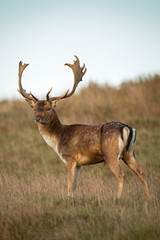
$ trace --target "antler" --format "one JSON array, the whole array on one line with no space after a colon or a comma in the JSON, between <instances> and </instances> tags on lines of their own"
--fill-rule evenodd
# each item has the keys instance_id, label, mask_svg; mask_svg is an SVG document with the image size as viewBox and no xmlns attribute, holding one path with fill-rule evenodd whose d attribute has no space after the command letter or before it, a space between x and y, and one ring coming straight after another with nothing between
<instances>
[{"instance_id":1,"label":"antler","mask_svg":"<svg viewBox=\"0 0 160 240\"><path fill-rule=\"evenodd\" d=\"M69 90L69 88L63 96L49 98L49 95L52 89L52 87L49 91L46 96L47 100L51 101L63 99L69 97L73 95L77 87L79 82L82 81L82 77L83 77L87 70L87 68L85 68L85 64L83 64L83 67L80 67L80 63L78 58L79 57L75 56L76 60L72 60L74 61L74 64L65 63L67 64L64 64L68 66L72 69L74 77L74 84L71 92L68 95Z\"/></svg>"},{"instance_id":2,"label":"antler","mask_svg":"<svg viewBox=\"0 0 160 240\"><path fill-rule=\"evenodd\" d=\"M21 60L19 63L19 89L17 89L20 94L24 97L30 100L31 100L37 101L38 99L30 92L31 93L27 93L25 89L22 88L21 80L22 76L22 74L24 70L29 64L23 64Z\"/></svg>"}]
</instances>

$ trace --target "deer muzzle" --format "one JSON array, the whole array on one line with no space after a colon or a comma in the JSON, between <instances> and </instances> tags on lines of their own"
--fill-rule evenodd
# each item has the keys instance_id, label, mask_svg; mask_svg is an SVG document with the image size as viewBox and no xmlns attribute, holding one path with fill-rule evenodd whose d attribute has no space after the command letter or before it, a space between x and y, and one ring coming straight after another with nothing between
<instances>
[{"instance_id":1,"label":"deer muzzle","mask_svg":"<svg viewBox=\"0 0 160 240\"><path fill-rule=\"evenodd\" d=\"M46 123L43 118L42 116L38 115L35 116L35 121L40 123L45 124Z\"/></svg>"}]
</instances>

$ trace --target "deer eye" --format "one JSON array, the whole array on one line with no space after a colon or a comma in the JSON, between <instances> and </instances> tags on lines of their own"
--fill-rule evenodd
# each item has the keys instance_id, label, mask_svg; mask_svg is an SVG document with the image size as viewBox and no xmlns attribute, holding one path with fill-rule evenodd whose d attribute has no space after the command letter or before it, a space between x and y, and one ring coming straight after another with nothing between
<instances>
[{"instance_id":1,"label":"deer eye","mask_svg":"<svg viewBox=\"0 0 160 240\"><path fill-rule=\"evenodd\" d=\"M50 111L51 110L50 106L48 109L47 107L47 111Z\"/></svg>"}]
</instances>

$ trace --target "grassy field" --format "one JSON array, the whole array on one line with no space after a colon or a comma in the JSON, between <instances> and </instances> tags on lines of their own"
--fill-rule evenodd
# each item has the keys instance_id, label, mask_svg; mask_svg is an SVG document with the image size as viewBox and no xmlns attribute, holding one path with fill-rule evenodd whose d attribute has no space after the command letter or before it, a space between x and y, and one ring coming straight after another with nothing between
<instances>
[{"instance_id":1,"label":"grassy field","mask_svg":"<svg viewBox=\"0 0 160 240\"><path fill-rule=\"evenodd\" d=\"M57 112L62 122L67 124L72 123L78 123L95 124L112 121L121 121L134 127L137 131L137 144L136 151L137 161L145 173L152 199L148 202L144 194L142 185L138 178L122 163L121 164L126 176L122 198L117 201L116 197L117 183L115 178L106 165L102 164L83 167L81 173L76 193L74 198L67 198L66 170L64 165L52 149L48 147L40 135L34 120L33 110L29 108L24 101L0 101L0 240L53 240L51 239L60 240L112 240L144 240L156 240L160 239L160 147L160 76L156 75L157 76L140 79L135 82L124 83L118 89L107 86L98 86L92 82L87 88L82 89L78 94L67 100L62 100L57 108Z\"/></svg>"}]
</instances>

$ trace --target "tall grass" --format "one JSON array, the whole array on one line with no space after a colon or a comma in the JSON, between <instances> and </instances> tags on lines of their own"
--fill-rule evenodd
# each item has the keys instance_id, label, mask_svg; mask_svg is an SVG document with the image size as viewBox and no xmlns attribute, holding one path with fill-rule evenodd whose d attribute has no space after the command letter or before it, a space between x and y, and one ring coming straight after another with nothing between
<instances>
[{"instance_id":1,"label":"tall grass","mask_svg":"<svg viewBox=\"0 0 160 240\"><path fill-rule=\"evenodd\" d=\"M46 144L41 137L34 121L34 114L24 101L4 101L0 102L0 239L9 240L15 239L32 240L47 240L54 239L58 240L69 239L77 240L82 239L108 239L120 240L145 239L160 239L160 231L159 227L160 217L160 156L160 76L155 76L133 82L123 83L118 89L107 86L99 86L94 83L90 83L88 87L83 89L76 95L71 98L61 102L57 108L57 112L62 122L67 124L76 123L96 124L114 120L126 123L136 128L138 132L136 154L138 163L144 170L151 194L152 200L147 202L140 182L134 174L122 163L121 164L126 176L122 198L119 202L116 199L116 180L106 165L101 164L93 166L87 166L82 168L78 187L74 198L68 198L66 188L66 170L63 164L55 153Z\"/></svg>"}]
</instances>

